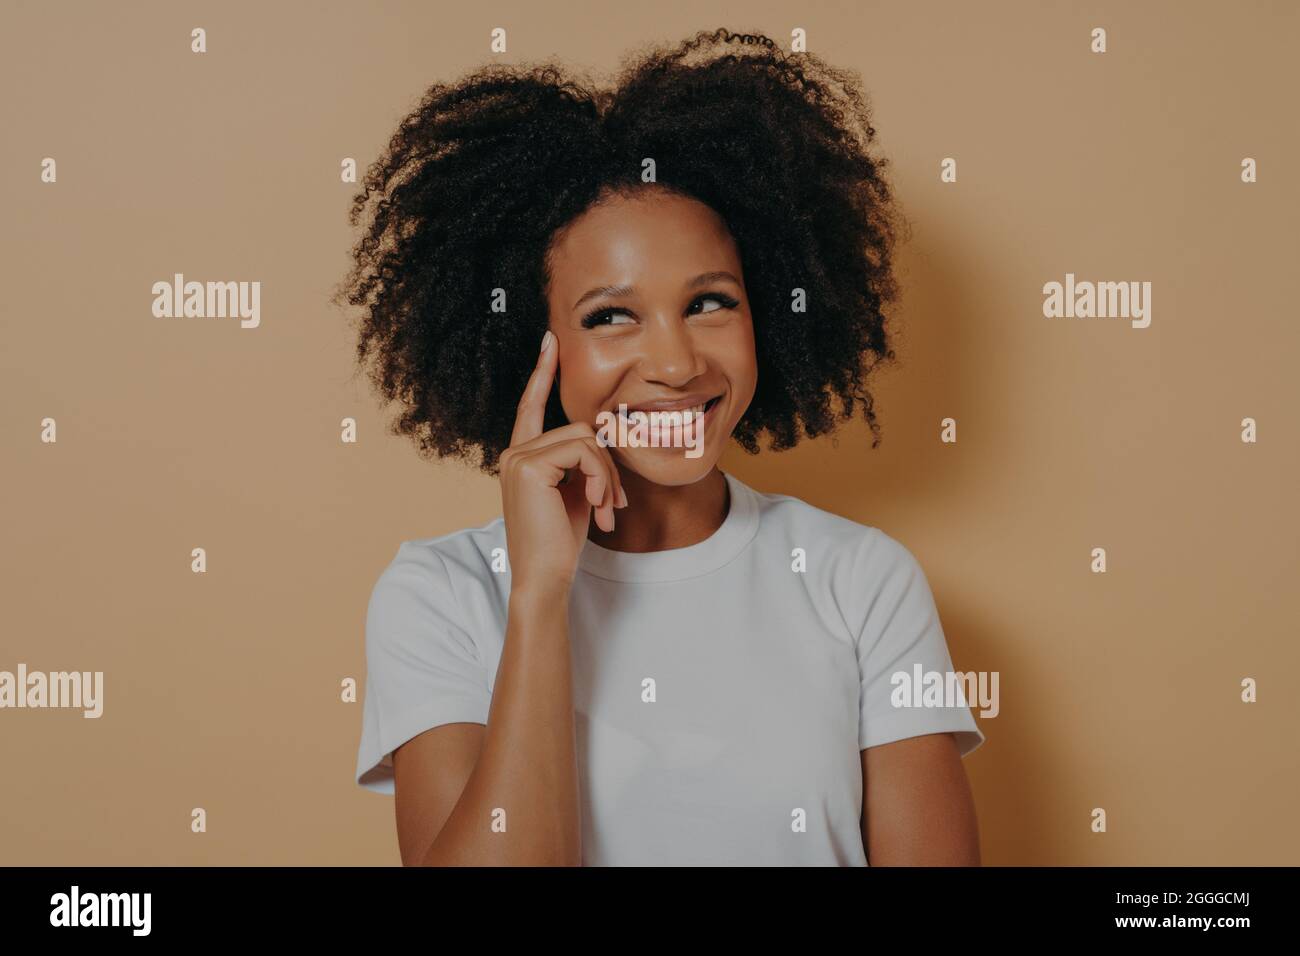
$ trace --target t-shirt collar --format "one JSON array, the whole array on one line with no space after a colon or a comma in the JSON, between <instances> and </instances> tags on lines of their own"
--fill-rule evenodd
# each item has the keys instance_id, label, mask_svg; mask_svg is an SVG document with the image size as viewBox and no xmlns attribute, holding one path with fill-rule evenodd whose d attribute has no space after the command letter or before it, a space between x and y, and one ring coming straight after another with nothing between
<instances>
[{"instance_id":1,"label":"t-shirt collar","mask_svg":"<svg viewBox=\"0 0 1300 956\"><path fill-rule=\"evenodd\" d=\"M709 538L687 547L651 552L628 552L609 550L587 539L579 556L579 568L586 573L602 578L619 581L664 582L692 578L717 570L737 556L755 536L759 522L759 510L756 492L729 473L724 472L730 496L728 513L721 525Z\"/></svg>"}]
</instances>

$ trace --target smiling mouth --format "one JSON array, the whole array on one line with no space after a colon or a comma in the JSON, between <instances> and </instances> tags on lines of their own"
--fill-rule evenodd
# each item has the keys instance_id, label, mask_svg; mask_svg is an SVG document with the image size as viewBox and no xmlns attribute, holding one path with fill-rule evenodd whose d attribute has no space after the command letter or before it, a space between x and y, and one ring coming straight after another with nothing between
<instances>
[{"instance_id":1,"label":"smiling mouth","mask_svg":"<svg viewBox=\"0 0 1300 956\"><path fill-rule=\"evenodd\" d=\"M718 395L700 404L686 408L674 409L629 409L624 416L621 408L615 411L626 420L630 420L631 416L648 416L657 411L660 415L675 413L680 414L691 412L701 416L712 410L720 400L723 395Z\"/></svg>"}]
</instances>

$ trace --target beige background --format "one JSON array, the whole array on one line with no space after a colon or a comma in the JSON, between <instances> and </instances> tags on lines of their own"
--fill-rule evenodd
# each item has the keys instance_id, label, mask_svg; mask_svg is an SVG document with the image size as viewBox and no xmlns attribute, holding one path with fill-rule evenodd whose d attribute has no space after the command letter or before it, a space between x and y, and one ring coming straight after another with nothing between
<instances>
[{"instance_id":1,"label":"beige background","mask_svg":"<svg viewBox=\"0 0 1300 956\"><path fill-rule=\"evenodd\" d=\"M105 715L96 722L69 710L0 710L0 862L8 864L396 864L392 802L353 783L362 706L339 701L340 680L364 678L363 623L370 588L401 542L483 523L500 512L496 483L457 464L429 464L385 428L390 416L353 374L351 328L327 297L347 266L349 185L338 180L344 156L366 167L425 87L487 62L489 29L509 29L509 63L556 57L601 75L632 47L722 25L788 40L795 26L829 62L861 71L914 238L903 251L902 363L876 385L885 442L873 452L864 425L784 454L729 452L722 465L761 490L787 493L894 534L926 568L958 669L1001 672L1001 715L981 722L989 742L969 759L987 864L1293 864L1300 862L1297 609L1296 261L1297 147L1293 45L1300 19L1295 3L645 3L609 14L609 4L8 3L0 31L4 300L0 404L5 476L1 669L105 671ZM1069 272L1081 279L1152 281L1153 324L1142 331L1121 320L1045 320L1041 287ZM191 279L262 281L262 324L151 317L151 283L177 272ZM1109 53L1088 52L1092 27L1108 28ZM939 443L942 417L959 420L958 445ZM361 442L341 444L339 421L356 417ZM1107 548L1109 573L1090 573L1089 551ZM941 158L958 159L959 182L939 182ZM1259 680L1259 703L1239 702L1244 676ZM189 53L192 27L207 28L208 53ZM1239 182L1244 156L1259 161L1259 183ZM1258 445L1238 438L1244 416L1259 421ZM1108 833L1090 833L1091 808L1108 810ZM58 160L58 184L39 182L44 156ZM58 444L38 440L43 417L58 420ZM189 571L194 546L208 549L208 573ZM194 806L208 811L208 833L190 833Z\"/></svg>"}]
</instances>

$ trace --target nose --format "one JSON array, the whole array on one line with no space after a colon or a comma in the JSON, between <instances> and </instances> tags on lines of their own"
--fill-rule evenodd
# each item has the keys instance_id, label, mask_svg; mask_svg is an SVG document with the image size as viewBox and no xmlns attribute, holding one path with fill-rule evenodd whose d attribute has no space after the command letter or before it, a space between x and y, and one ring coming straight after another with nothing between
<instances>
[{"instance_id":1,"label":"nose","mask_svg":"<svg viewBox=\"0 0 1300 956\"><path fill-rule=\"evenodd\" d=\"M643 353L639 362L639 372L643 380L675 388L683 387L706 370L706 362L697 350L692 331L679 315L659 313L648 321L646 332L642 337Z\"/></svg>"}]
</instances>

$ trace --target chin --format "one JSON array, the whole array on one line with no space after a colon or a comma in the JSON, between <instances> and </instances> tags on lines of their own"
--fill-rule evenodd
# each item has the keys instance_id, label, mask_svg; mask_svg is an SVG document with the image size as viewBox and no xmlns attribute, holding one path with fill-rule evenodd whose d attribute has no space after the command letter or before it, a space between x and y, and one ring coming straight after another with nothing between
<instances>
[{"instance_id":1,"label":"chin","mask_svg":"<svg viewBox=\"0 0 1300 956\"><path fill-rule=\"evenodd\" d=\"M682 486L696 483L709 475L718 462L720 455L706 447L703 454L695 458L686 458L682 448L628 448L618 449L614 459L621 466L656 484L667 486Z\"/></svg>"}]
</instances>

